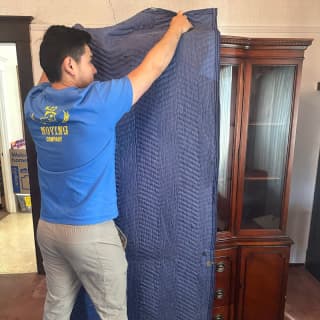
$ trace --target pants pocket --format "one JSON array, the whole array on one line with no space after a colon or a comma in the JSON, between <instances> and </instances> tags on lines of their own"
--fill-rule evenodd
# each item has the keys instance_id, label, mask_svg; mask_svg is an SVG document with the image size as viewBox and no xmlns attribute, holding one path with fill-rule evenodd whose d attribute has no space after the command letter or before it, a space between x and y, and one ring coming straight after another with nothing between
<instances>
[{"instance_id":1,"label":"pants pocket","mask_svg":"<svg viewBox=\"0 0 320 320\"><path fill-rule=\"evenodd\" d=\"M126 249L127 243L127 238L126 236L120 228L116 225L117 230L123 247L123 249Z\"/></svg>"}]
</instances>

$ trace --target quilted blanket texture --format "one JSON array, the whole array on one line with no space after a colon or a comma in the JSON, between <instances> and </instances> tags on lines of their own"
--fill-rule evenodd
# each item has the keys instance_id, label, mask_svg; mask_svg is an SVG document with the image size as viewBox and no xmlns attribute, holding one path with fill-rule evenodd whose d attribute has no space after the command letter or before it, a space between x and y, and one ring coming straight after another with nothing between
<instances>
[{"instance_id":1,"label":"quilted blanket texture","mask_svg":"<svg viewBox=\"0 0 320 320\"><path fill-rule=\"evenodd\" d=\"M116 168L119 217L116 222L128 237L126 252L128 263L128 320L204 320L211 319L214 283L213 256L215 241L215 222L216 212L219 145L219 36L216 20L216 9L204 9L185 12L195 28L183 35L173 59L168 68L139 101L119 122L117 128ZM90 29L77 25L90 33L93 39L91 47L94 55L93 62L98 69L97 80L105 80L122 77L138 65L151 47L162 37L175 13L161 9L146 9L128 20L114 26ZM82 288L73 311L72 319L99 319L88 297Z\"/></svg>"}]
</instances>

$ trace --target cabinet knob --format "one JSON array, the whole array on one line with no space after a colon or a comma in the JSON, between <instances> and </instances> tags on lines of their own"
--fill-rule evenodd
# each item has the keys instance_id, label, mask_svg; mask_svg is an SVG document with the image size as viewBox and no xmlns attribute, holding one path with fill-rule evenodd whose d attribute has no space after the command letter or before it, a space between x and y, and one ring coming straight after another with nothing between
<instances>
[{"instance_id":1,"label":"cabinet knob","mask_svg":"<svg viewBox=\"0 0 320 320\"><path fill-rule=\"evenodd\" d=\"M225 265L223 261L219 262L216 264L216 272L217 272L221 273L225 271Z\"/></svg>"},{"instance_id":2,"label":"cabinet knob","mask_svg":"<svg viewBox=\"0 0 320 320\"><path fill-rule=\"evenodd\" d=\"M224 320L224 316L221 314L217 314L214 319L215 320Z\"/></svg>"},{"instance_id":3,"label":"cabinet knob","mask_svg":"<svg viewBox=\"0 0 320 320\"><path fill-rule=\"evenodd\" d=\"M224 290L222 289L217 289L215 292L215 298L219 300L223 299L224 297Z\"/></svg>"}]
</instances>

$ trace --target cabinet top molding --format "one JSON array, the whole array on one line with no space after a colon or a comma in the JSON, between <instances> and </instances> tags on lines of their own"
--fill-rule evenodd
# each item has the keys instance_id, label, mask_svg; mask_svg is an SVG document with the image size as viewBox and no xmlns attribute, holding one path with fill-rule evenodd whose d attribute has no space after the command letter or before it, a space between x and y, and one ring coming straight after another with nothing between
<instances>
[{"instance_id":1,"label":"cabinet top molding","mask_svg":"<svg viewBox=\"0 0 320 320\"><path fill-rule=\"evenodd\" d=\"M309 38L259 38L243 37L222 35L220 43L222 47L234 47L244 49L266 49L270 48L274 49L276 47L288 49L299 49L303 50L312 44L313 39Z\"/></svg>"}]
</instances>

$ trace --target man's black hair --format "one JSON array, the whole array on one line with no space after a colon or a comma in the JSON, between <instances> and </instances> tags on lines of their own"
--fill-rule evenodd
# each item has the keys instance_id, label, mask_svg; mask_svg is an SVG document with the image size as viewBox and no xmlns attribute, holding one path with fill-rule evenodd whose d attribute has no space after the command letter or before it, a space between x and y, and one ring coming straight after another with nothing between
<instances>
[{"instance_id":1,"label":"man's black hair","mask_svg":"<svg viewBox=\"0 0 320 320\"><path fill-rule=\"evenodd\" d=\"M49 27L45 34L40 47L40 64L47 76L50 82L56 82L61 80L61 66L63 61L67 56L71 56L77 62L79 62L81 56L85 50L85 44L89 44L91 37L89 33L83 30L57 25Z\"/></svg>"}]
</instances>

